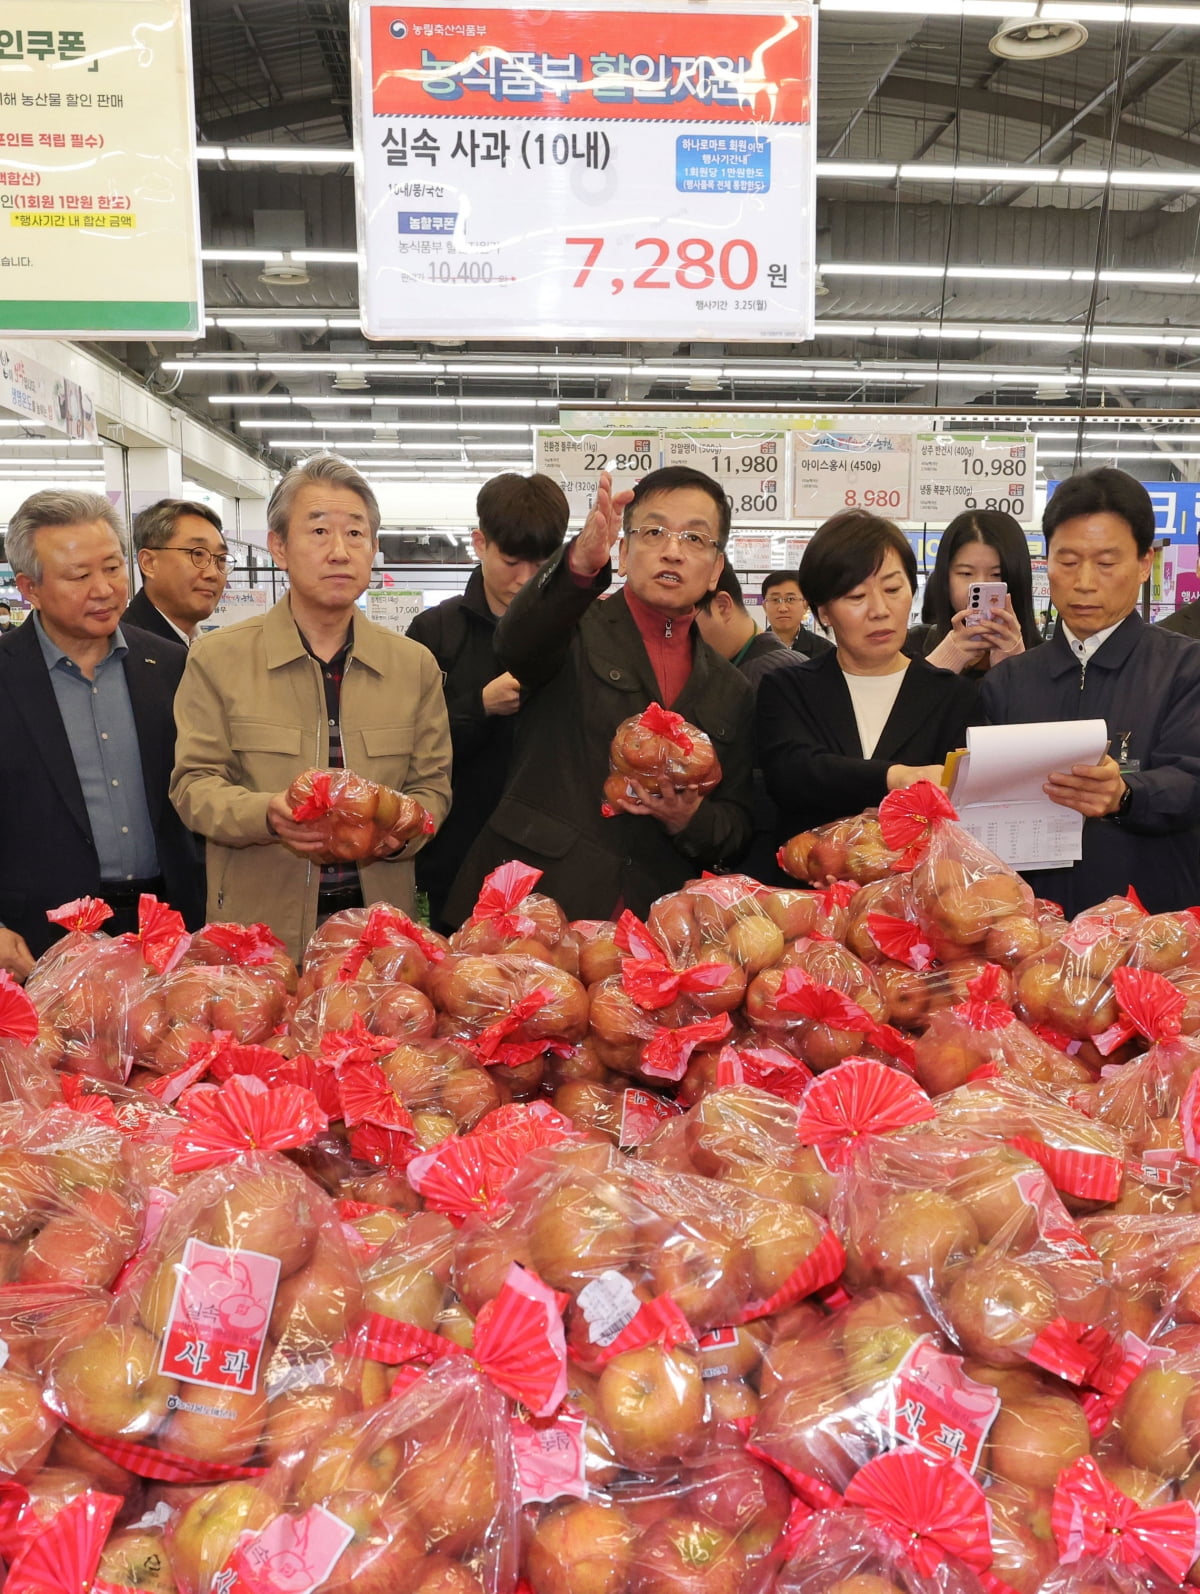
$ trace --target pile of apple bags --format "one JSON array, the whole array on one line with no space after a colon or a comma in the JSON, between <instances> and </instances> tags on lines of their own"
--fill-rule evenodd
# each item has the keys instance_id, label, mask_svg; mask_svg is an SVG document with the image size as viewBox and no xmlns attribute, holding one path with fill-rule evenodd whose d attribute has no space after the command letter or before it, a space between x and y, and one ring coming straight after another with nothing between
<instances>
[{"instance_id":1,"label":"pile of apple bags","mask_svg":"<svg viewBox=\"0 0 1200 1594\"><path fill-rule=\"evenodd\" d=\"M21 991L0 998L0 1551L9 1593L142 1587L191 1594L358 1589L436 1594L651 1594L909 1594L1181 1587L1197 1559L1200 1432L1200 1196L1196 1191L1200 924L1114 900L1067 924L955 824L937 793L916 789L858 824L862 847L828 834L792 843L821 889L770 890L736 876L694 882L639 920L570 924L519 864L496 871L467 926L448 944L391 909L354 910L323 925L298 971L263 927L211 925L189 940L175 914L148 901L139 937L108 938L100 904L72 904L57 916L69 929Z\"/></svg>"}]
</instances>

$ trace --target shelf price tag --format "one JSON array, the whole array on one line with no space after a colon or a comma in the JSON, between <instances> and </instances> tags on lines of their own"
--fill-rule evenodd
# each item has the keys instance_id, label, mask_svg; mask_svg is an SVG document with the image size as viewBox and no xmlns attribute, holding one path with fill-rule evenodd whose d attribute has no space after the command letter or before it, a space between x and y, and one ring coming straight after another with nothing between
<instances>
[{"instance_id":1,"label":"shelf price tag","mask_svg":"<svg viewBox=\"0 0 1200 1594\"><path fill-rule=\"evenodd\" d=\"M668 433L663 436L663 464L687 466L702 471L718 480L730 497L735 528L740 523L769 523L786 521L788 505L786 477L787 454L786 437L781 433L754 435L723 432Z\"/></svg>"},{"instance_id":2,"label":"shelf price tag","mask_svg":"<svg viewBox=\"0 0 1200 1594\"><path fill-rule=\"evenodd\" d=\"M813 428L792 431L792 518L822 521L846 509L861 509L895 520L909 519L913 434L880 430L829 430Z\"/></svg>"},{"instance_id":3,"label":"shelf price tag","mask_svg":"<svg viewBox=\"0 0 1200 1594\"><path fill-rule=\"evenodd\" d=\"M611 475L614 493L633 487L640 478L659 467L662 441L656 432L640 431L577 432L546 430L536 434L535 469L559 482L567 496L572 518L585 517L591 508L600 472L606 471Z\"/></svg>"},{"instance_id":4,"label":"shelf price tag","mask_svg":"<svg viewBox=\"0 0 1200 1594\"><path fill-rule=\"evenodd\" d=\"M1037 438L1032 434L940 433L918 433L915 444L912 519L944 524L966 510L998 510L1008 512L1022 525L1035 522L1034 489Z\"/></svg>"},{"instance_id":5,"label":"shelf price tag","mask_svg":"<svg viewBox=\"0 0 1200 1594\"><path fill-rule=\"evenodd\" d=\"M813 91L815 12L810 0L761 0L705 5L698 36L696 14L673 0L645 0L637 5L514 8L498 0L448 0L402 5L386 0L355 0L351 26L357 124L360 300L367 337L621 338L806 341L814 330L815 186Z\"/></svg>"}]
</instances>

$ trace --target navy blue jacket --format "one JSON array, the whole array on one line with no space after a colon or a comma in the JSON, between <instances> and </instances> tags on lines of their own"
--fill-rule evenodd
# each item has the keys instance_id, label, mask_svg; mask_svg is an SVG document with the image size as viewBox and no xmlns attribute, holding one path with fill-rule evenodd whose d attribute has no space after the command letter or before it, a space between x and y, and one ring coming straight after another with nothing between
<instances>
[{"instance_id":1,"label":"navy blue jacket","mask_svg":"<svg viewBox=\"0 0 1200 1594\"><path fill-rule=\"evenodd\" d=\"M1131 768L1125 779L1133 795L1129 810L1121 818L1085 819L1082 859L1069 869L1031 872L1027 877L1038 894L1061 903L1069 917L1132 884L1150 912L1172 911L1200 904L1200 644L1158 626L1147 625L1132 612L1082 668L1059 627L1049 643L990 669L981 688L981 706L989 724L1100 718L1107 724L1112 756Z\"/></svg>"}]
</instances>

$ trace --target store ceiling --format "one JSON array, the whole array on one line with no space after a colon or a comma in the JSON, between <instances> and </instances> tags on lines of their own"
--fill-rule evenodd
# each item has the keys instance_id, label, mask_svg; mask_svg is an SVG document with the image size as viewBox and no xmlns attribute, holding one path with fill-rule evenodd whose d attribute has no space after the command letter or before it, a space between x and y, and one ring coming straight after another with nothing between
<instances>
[{"instance_id":1,"label":"store ceiling","mask_svg":"<svg viewBox=\"0 0 1200 1594\"><path fill-rule=\"evenodd\" d=\"M854 11L842 0L820 16L818 61L819 159L876 169L865 175L818 178L818 256L825 269L815 342L801 345L560 344L368 344L356 327L357 273L353 262L306 261L307 283L264 281L264 261L210 260L204 270L210 330L203 346L107 345L155 387L280 461L325 439L353 454L368 398L407 400L371 419L377 423L441 421L446 465L487 474L504 454L520 467L530 458L528 425L554 417L549 401L745 402L1035 405L1068 396L1123 411L1200 405L1200 6L1152 8L1168 20L1129 27L1088 19L1089 41L1074 53L1041 63L1005 62L987 49L1000 17ZM201 146L349 149L352 132L346 0L192 0L198 138ZM203 158L199 166L204 249L354 253L357 238L351 166L324 164L261 164ZM1009 173L1002 183L896 174L902 167L1038 167L1040 177ZM438 362L440 374L266 370L305 357L312 365ZM720 392L686 393L686 375L661 379L641 365L691 360L720 372ZM252 364L250 371L180 372L163 364L193 356ZM489 362L534 362L566 370L487 375ZM608 376L569 368L588 358L630 371ZM1135 175L1107 188L1094 175L1109 168ZM287 417L298 441L271 445L289 428L263 425ZM1091 381L1079 383L1088 325ZM211 405L212 396L276 401Z\"/></svg>"}]
</instances>

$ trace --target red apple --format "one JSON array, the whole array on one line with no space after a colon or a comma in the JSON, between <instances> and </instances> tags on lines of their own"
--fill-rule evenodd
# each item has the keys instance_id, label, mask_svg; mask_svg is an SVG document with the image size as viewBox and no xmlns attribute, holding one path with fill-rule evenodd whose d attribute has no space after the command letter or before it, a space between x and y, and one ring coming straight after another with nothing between
<instances>
[{"instance_id":1,"label":"red apple","mask_svg":"<svg viewBox=\"0 0 1200 1594\"><path fill-rule=\"evenodd\" d=\"M625 1465L639 1471L693 1454L705 1438L705 1397L702 1375L694 1357L681 1349L668 1350L657 1344L619 1353L605 1367L600 1376L597 1397L600 1418L608 1430L618 1459Z\"/></svg>"},{"instance_id":2,"label":"red apple","mask_svg":"<svg viewBox=\"0 0 1200 1594\"><path fill-rule=\"evenodd\" d=\"M618 1507L595 1500L576 1500L554 1509L540 1520L525 1551L525 1571L535 1594L625 1594L636 1533L632 1523Z\"/></svg>"}]
</instances>

